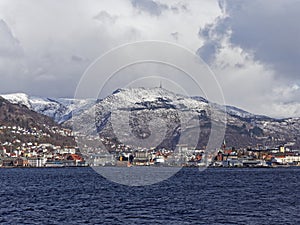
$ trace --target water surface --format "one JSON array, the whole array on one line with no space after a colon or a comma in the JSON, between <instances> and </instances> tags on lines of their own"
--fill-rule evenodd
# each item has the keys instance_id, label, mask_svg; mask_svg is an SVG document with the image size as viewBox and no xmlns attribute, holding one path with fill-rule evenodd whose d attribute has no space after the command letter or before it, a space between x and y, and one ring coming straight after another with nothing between
<instances>
[{"instance_id":1,"label":"water surface","mask_svg":"<svg viewBox=\"0 0 300 225\"><path fill-rule=\"evenodd\" d=\"M110 182L98 174L90 168L56 168L22 169L0 169L0 224L177 224L294 224L300 224L300 202L299 198L300 184L300 168L256 169L208 169L202 172L195 168L187 168L183 169L170 179L150 186L138 187L130 187Z\"/></svg>"}]
</instances>

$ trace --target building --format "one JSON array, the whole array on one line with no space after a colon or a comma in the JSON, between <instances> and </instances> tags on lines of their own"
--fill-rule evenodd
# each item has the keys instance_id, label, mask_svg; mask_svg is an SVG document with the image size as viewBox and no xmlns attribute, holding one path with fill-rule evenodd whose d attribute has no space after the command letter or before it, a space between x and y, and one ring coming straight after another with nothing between
<instances>
[{"instance_id":1,"label":"building","mask_svg":"<svg viewBox=\"0 0 300 225\"><path fill-rule=\"evenodd\" d=\"M150 165L151 155L146 151L142 152L135 152L133 162L134 165Z\"/></svg>"},{"instance_id":2,"label":"building","mask_svg":"<svg viewBox=\"0 0 300 225\"><path fill-rule=\"evenodd\" d=\"M110 154L106 153L108 154L96 154L91 156L91 166L101 166L114 165L116 164L116 160L114 156L115 155Z\"/></svg>"},{"instance_id":3,"label":"building","mask_svg":"<svg viewBox=\"0 0 300 225\"><path fill-rule=\"evenodd\" d=\"M14 166L14 159L10 157L2 157L4 158L0 158L0 166L3 167L10 167Z\"/></svg>"},{"instance_id":4,"label":"building","mask_svg":"<svg viewBox=\"0 0 300 225\"><path fill-rule=\"evenodd\" d=\"M41 158L35 157L37 158L28 158L28 166L33 167L44 167L46 162L46 159L45 158Z\"/></svg>"}]
</instances>

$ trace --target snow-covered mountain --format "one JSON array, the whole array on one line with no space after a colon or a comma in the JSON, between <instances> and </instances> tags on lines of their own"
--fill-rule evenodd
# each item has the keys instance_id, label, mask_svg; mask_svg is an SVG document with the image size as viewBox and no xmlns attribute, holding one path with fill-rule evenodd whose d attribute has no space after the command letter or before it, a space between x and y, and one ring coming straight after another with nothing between
<instances>
[{"instance_id":1,"label":"snow-covered mountain","mask_svg":"<svg viewBox=\"0 0 300 225\"><path fill-rule=\"evenodd\" d=\"M43 114L52 118L58 123L62 123L68 120L72 117L72 112L77 114L78 112L83 111L91 107L95 104L95 101L90 99L84 99L58 98L50 98L31 96L24 93L14 93L10 94L2 94L0 96L14 104L18 104L23 105L36 112ZM209 102L204 97L197 96L190 98L176 94L161 88L146 89L144 88L136 88L134 89L119 89L106 99L101 102L106 102L112 98L114 98L114 104L124 107L134 104L137 102L150 102L159 99L163 100L165 108L168 104L166 103L171 101L174 107L198 110L207 107ZM245 118L249 118L262 117L232 106L226 106L226 111L229 115L242 117ZM225 110L221 105L219 108ZM113 97L118 96L117 100Z\"/></svg>"},{"instance_id":2,"label":"snow-covered mountain","mask_svg":"<svg viewBox=\"0 0 300 225\"><path fill-rule=\"evenodd\" d=\"M45 98L32 96L22 93L15 93L13 94L6 94L0 95L5 99L14 104L23 105L34 111L50 117L60 124L68 120L72 117L72 113L75 112L77 113L86 109L92 106L96 102L90 99L80 100L64 98Z\"/></svg>"},{"instance_id":3,"label":"snow-covered mountain","mask_svg":"<svg viewBox=\"0 0 300 225\"><path fill-rule=\"evenodd\" d=\"M297 138L300 134L300 118L275 119L253 114L232 106L223 106L212 103L201 97L190 97L179 95L162 88L130 88L128 89L119 89L106 98L97 101L91 100L79 100L60 98L42 98L30 96L23 94L12 94L2 95L2 97L13 103L25 105L30 109L48 116L60 123L71 125L70 119L73 112L77 116L83 129L87 129L83 118L93 118L91 121L96 123L97 132L104 132L104 134L114 136L113 132L130 128L135 135L144 138L148 137L151 133L151 126L166 128L169 142L176 142L176 139L182 131L180 125L184 119L179 114L184 113L190 117L199 120L201 127L200 139L205 140L210 131L211 121L211 106L214 106L214 110L221 115L225 112L227 121L226 136L226 141L229 145L236 146L254 146L257 144L261 144L273 146L280 144L289 143L300 146L300 142ZM151 124L152 120L160 121L159 117L166 121L166 124ZM122 132L130 137L130 132ZM161 133L166 131L161 130L156 133ZM132 127L121 127L129 125ZM120 131L118 135L123 134ZM116 123L118 127L114 126Z\"/></svg>"},{"instance_id":4,"label":"snow-covered mountain","mask_svg":"<svg viewBox=\"0 0 300 225\"><path fill-rule=\"evenodd\" d=\"M116 91L111 95L97 103L96 108L96 124L99 131L105 131L106 135L120 127L113 127L111 124L113 112L116 118L115 121L128 121L129 114L129 124L134 124L131 129L136 130L136 135L142 135L146 136L150 134L149 126L145 125L145 121L151 121L151 119L162 117L167 121L169 131L169 138L175 141L180 132L182 132L178 126L179 117L177 112L184 112L199 120L201 131L199 135L201 140L206 140L210 132L210 128L212 120L219 120L215 117L211 118L211 110L215 110L215 114L221 116L224 111L226 115L226 132L225 139L229 145L238 147L253 146L260 144L271 146L276 146L280 144L290 143L292 145L299 145L297 137L300 133L300 118L286 119L276 119L265 116L257 115L253 114L232 106L223 106L212 103L201 97L188 97L176 94L161 88L134 88L130 89L120 89ZM199 142L200 147L206 141Z\"/></svg>"},{"instance_id":5,"label":"snow-covered mountain","mask_svg":"<svg viewBox=\"0 0 300 225\"><path fill-rule=\"evenodd\" d=\"M23 143L37 142L40 143L50 143L56 145L74 146L75 142L73 137L68 135L71 134L65 128L58 124L49 117L36 112L23 105L13 104L0 96L0 134L0 143L5 143L12 146L16 148L19 147Z\"/></svg>"}]
</instances>

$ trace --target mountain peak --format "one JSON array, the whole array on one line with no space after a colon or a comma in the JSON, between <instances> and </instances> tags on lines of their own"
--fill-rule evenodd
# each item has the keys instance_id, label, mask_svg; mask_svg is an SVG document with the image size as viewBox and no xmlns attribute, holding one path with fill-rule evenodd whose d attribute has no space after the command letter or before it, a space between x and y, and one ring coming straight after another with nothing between
<instances>
[{"instance_id":1,"label":"mountain peak","mask_svg":"<svg viewBox=\"0 0 300 225\"><path fill-rule=\"evenodd\" d=\"M31 109L31 105L29 101L29 96L27 94L23 93L13 93L9 94L5 94L0 96L12 103L15 104L23 105L30 109Z\"/></svg>"},{"instance_id":2,"label":"mountain peak","mask_svg":"<svg viewBox=\"0 0 300 225\"><path fill-rule=\"evenodd\" d=\"M150 96L154 97L155 96L163 97L164 96L168 96L177 97L175 96L188 97L183 95L175 93L174 92L164 88L160 87L131 87L129 88L120 88L113 92L113 95L119 94L132 95L138 96L140 98L145 99Z\"/></svg>"}]
</instances>

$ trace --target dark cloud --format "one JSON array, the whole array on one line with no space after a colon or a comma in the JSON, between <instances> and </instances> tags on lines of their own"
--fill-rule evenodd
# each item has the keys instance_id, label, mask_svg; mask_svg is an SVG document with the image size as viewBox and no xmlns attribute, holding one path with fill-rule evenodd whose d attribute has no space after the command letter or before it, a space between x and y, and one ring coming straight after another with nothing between
<instances>
[{"instance_id":1,"label":"dark cloud","mask_svg":"<svg viewBox=\"0 0 300 225\"><path fill-rule=\"evenodd\" d=\"M32 55L28 52L24 51L17 37L15 37L10 26L3 20L0 20L0 76L1 80L0 85L0 89L2 93L17 92L24 92L35 95L62 96L70 96L76 86L76 82L84 71L84 67L89 63L83 58L77 55L73 55L67 58L61 55L56 55L56 51L51 52L51 48L47 49L47 51L42 54L37 54Z\"/></svg>"},{"instance_id":2,"label":"dark cloud","mask_svg":"<svg viewBox=\"0 0 300 225\"><path fill-rule=\"evenodd\" d=\"M300 55L300 47L299 43L300 37L300 26L296 21L300 21L300 16L299 12L300 8L300 1L278 1L270 2L270 10L266 11L263 9L269 6L260 1L260 2L247 1L248 4L245 6L241 3L233 7L228 9L231 16L231 28L233 32L231 39L232 43L239 45L247 49L254 49L254 52L256 59L272 65L277 70L280 75L285 76L294 77L299 79L300 63L299 65ZM229 5L233 5L235 2L230 1ZM272 7L272 4L278 4L277 7Z\"/></svg>"},{"instance_id":3,"label":"dark cloud","mask_svg":"<svg viewBox=\"0 0 300 225\"><path fill-rule=\"evenodd\" d=\"M224 19L220 16L216 21L216 22L211 24L207 24L205 27L200 29L199 34L200 37L204 38L205 41L202 47L200 47L197 51L197 53L206 63L211 64L214 60L216 56L221 48L221 41L223 40L227 33L227 26L222 25L224 24L228 24L228 20Z\"/></svg>"},{"instance_id":4,"label":"dark cloud","mask_svg":"<svg viewBox=\"0 0 300 225\"><path fill-rule=\"evenodd\" d=\"M0 76L1 80L0 85L0 89L2 92L15 91L13 92L20 91L22 82L18 79L16 79L16 75L24 73L23 50L20 44L18 39L13 35L12 31L8 25L4 20L0 19Z\"/></svg>"},{"instance_id":5,"label":"dark cloud","mask_svg":"<svg viewBox=\"0 0 300 225\"><path fill-rule=\"evenodd\" d=\"M203 46L197 50L196 54L198 54L206 63L210 64L214 61L215 57L219 50L220 46L219 42L213 40L211 41L207 40Z\"/></svg>"},{"instance_id":6,"label":"dark cloud","mask_svg":"<svg viewBox=\"0 0 300 225\"><path fill-rule=\"evenodd\" d=\"M197 52L206 59L212 59L218 53L219 43L229 30L230 31L229 40L231 44L238 46L247 51L253 53L255 60L262 62L275 70L278 78L289 79L299 79L300 63L299 65L300 55L300 27L297 22L300 18L299 9L300 11L300 1L295 0L285 1L287 0L268 1L254 0L250 1L234 0L229 0L225 1L219 1L219 5L222 10L228 16L221 17L212 24L207 25L206 28L200 31L198 34L206 39L204 46Z\"/></svg>"},{"instance_id":7,"label":"dark cloud","mask_svg":"<svg viewBox=\"0 0 300 225\"><path fill-rule=\"evenodd\" d=\"M211 23L200 29L199 33L199 37L204 40L203 46L198 49L197 53L216 70L218 75L222 82L225 98L233 105L237 105L253 112L278 117L294 116L299 115L300 78L299 74L300 68L300 47L299 43L300 37L300 27L297 23L300 19L300 1L292 0L288 1L282 0L271 1L265 0L254 0L250 1L234 0L219 0L219 4L222 14ZM230 87L235 86L234 92Z\"/></svg>"},{"instance_id":8,"label":"dark cloud","mask_svg":"<svg viewBox=\"0 0 300 225\"><path fill-rule=\"evenodd\" d=\"M18 40L13 35L11 30L4 20L1 20L0 18L0 57L18 57L22 55L23 53L23 51Z\"/></svg>"},{"instance_id":9,"label":"dark cloud","mask_svg":"<svg viewBox=\"0 0 300 225\"><path fill-rule=\"evenodd\" d=\"M152 15L156 16L160 16L163 11L169 9L169 8L167 5L163 4L150 0L131 0L132 6L138 9L146 12Z\"/></svg>"}]
</instances>

